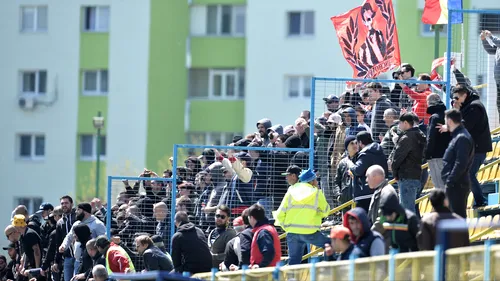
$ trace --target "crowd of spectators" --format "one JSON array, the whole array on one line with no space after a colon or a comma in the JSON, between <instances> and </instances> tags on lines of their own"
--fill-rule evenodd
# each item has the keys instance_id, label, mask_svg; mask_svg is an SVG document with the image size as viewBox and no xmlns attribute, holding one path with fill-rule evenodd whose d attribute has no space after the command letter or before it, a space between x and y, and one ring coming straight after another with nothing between
<instances>
[{"instance_id":1,"label":"crowd of spectators","mask_svg":"<svg viewBox=\"0 0 500 281\"><path fill-rule=\"evenodd\" d=\"M107 221L107 210L98 198L75 205L71 196L62 196L57 207L45 202L35 214L29 214L25 206L19 206L12 212L12 224L6 227L5 234L11 243L6 247L11 261L0 255L0 278L4 280L51 279L55 281L106 280L109 274L157 270L196 273L209 271L213 266L222 270L236 270L245 265L255 268L277 265L284 253L288 256L288 264L300 264L307 244L325 248L325 260L346 259L353 253L360 257L381 255L396 247L402 252L433 249L436 221L442 218L464 219L467 196L472 189L476 207L484 206L485 198L475 175L492 147L487 113L471 83L458 69L453 69L458 84L453 87L453 108L447 111L440 95L432 93L429 74L421 74L415 79L415 68L406 63L393 76L400 80L415 80L412 84L397 84L392 88L377 82L360 85L339 95L332 94L323 99L328 110L312 121L308 110L302 111L293 125L283 126L265 118L256 123L256 133L233 138L229 150L206 149L199 155L190 156L176 170L177 177L172 180L172 170L167 170L161 175L146 169L138 176L152 179L133 182L123 181L124 187L111 207L111 221ZM429 197L435 212L421 219L415 204L428 178L427 169L422 169L423 163L429 163L431 179L436 188ZM353 199L357 207L336 218L329 215L332 208ZM308 148L314 141L314 170L309 169L309 153L305 151L263 150L258 148ZM465 235L455 237L452 246L469 245ZM328 236L320 231L320 226L335 225ZM277 232L286 233L287 248L280 243ZM387 184L391 178L397 179L397 185ZM397 225L394 229L383 227L387 223ZM310 126L314 126L314 136L310 137ZM171 191L175 180L176 192ZM105 224L111 225L108 234ZM166 252L171 244L171 253Z\"/></svg>"}]
</instances>

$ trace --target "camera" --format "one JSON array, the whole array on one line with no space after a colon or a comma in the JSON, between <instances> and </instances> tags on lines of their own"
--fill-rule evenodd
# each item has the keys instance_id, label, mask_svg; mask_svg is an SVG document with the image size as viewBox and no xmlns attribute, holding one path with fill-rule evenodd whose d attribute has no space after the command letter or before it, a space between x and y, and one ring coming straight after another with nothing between
<instances>
[{"instance_id":1,"label":"camera","mask_svg":"<svg viewBox=\"0 0 500 281\"><path fill-rule=\"evenodd\" d=\"M392 73L392 75L393 79L395 80L399 80L399 76L402 75L402 72L399 70Z\"/></svg>"}]
</instances>

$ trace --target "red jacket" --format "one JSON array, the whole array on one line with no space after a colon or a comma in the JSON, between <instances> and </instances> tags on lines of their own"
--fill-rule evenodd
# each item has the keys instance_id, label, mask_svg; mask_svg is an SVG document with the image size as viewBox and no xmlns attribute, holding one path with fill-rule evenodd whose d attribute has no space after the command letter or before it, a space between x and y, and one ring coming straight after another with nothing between
<instances>
[{"instance_id":1,"label":"red jacket","mask_svg":"<svg viewBox=\"0 0 500 281\"><path fill-rule=\"evenodd\" d=\"M432 93L430 89L428 89L423 92L416 92L412 90L407 86L406 85L403 89L403 90L410 98L414 100L414 105L412 106L412 110L419 118L420 119L424 119L424 124L428 124L431 115L427 113L427 104L426 97Z\"/></svg>"},{"instance_id":2,"label":"red jacket","mask_svg":"<svg viewBox=\"0 0 500 281\"><path fill-rule=\"evenodd\" d=\"M274 226L268 224L264 224L251 230L254 234L252 240L251 246L251 250L250 265L259 265L259 267L263 267L274 266L281 260L281 246L279 236ZM273 240L274 256L271 262L267 265L261 266L263 260L263 256L259 248L260 243L261 247L264 242L259 240L259 233L263 230L268 231L271 235Z\"/></svg>"},{"instance_id":3,"label":"red jacket","mask_svg":"<svg viewBox=\"0 0 500 281\"><path fill-rule=\"evenodd\" d=\"M128 268L133 272L135 271L134 265L127 254L124 249L112 242L111 242L110 246L106 254L106 267L108 268L108 272L110 271L114 273L125 273L125 269Z\"/></svg>"}]
</instances>

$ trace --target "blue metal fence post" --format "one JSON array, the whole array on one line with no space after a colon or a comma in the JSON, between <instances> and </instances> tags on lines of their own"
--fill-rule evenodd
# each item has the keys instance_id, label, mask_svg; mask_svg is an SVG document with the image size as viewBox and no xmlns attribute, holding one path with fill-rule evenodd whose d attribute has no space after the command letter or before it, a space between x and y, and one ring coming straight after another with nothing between
<instances>
[{"instance_id":1,"label":"blue metal fence post","mask_svg":"<svg viewBox=\"0 0 500 281\"><path fill-rule=\"evenodd\" d=\"M314 139L315 141L314 133L315 111L315 83L316 79L314 76L311 81L311 104L310 115L309 142L309 167L310 169L314 169ZM327 176L325 175L320 175L323 176Z\"/></svg>"},{"instance_id":2,"label":"blue metal fence post","mask_svg":"<svg viewBox=\"0 0 500 281\"><path fill-rule=\"evenodd\" d=\"M170 225L170 253L172 253L172 237L174 236L175 230L175 215L176 197L177 171L178 145L176 144L175 143L173 147L172 176L171 205L171 211L170 209L171 214Z\"/></svg>"},{"instance_id":3,"label":"blue metal fence post","mask_svg":"<svg viewBox=\"0 0 500 281\"><path fill-rule=\"evenodd\" d=\"M241 281L246 281L246 272L248 269L248 265L243 265L242 268L242 272Z\"/></svg>"},{"instance_id":4,"label":"blue metal fence post","mask_svg":"<svg viewBox=\"0 0 500 281\"><path fill-rule=\"evenodd\" d=\"M448 12L447 36L447 55L446 68L447 72L446 79L446 91L445 96L446 94L445 100L447 109L448 108L450 108L451 102L450 96L451 90L451 63L452 41L452 13L453 15L454 10L449 9ZM450 4L449 2L451 1L448 0L448 8Z\"/></svg>"},{"instance_id":5,"label":"blue metal fence post","mask_svg":"<svg viewBox=\"0 0 500 281\"><path fill-rule=\"evenodd\" d=\"M111 212L112 190L112 182L113 178L112 176L108 176L107 191L107 205L106 210L107 208L106 215L106 230L108 239L110 238L111 234Z\"/></svg>"},{"instance_id":6,"label":"blue metal fence post","mask_svg":"<svg viewBox=\"0 0 500 281\"><path fill-rule=\"evenodd\" d=\"M488 281L491 280L491 247L493 243L493 241L489 239L485 241L484 258L484 268L483 279L484 281Z\"/></svg>"},{"instance_id":7,"label":"blue metal fence post","mask_svg":"<svg viewBox=\"0 0 500 281\"><path fill-rule=\"evenodd\" d=\"M283 265L283 262L279 261L281 262L278 262L273 273L273 280L278 281L280 280L280 269Z\"/></svg>"},{"instance_id":8,"label":"blue metal fence post","mask_svg":"<svg viewBox=\"0 0 500 281\"><path fill-rule=\"evenodd\" d=\"M349 274L348 272L349 277L348 280L351 281L355 281L355 259L358 257L354 254L351 254L349 258Z\"/></svg>"},{"instance_id":9,"label":"blue metal fence post","mask_svg":"<svg viewBox=\"0 0 500 281\"><path fill-rule=\"evenodd\" d=\"M311 260L310 275L310 279L311 281L315 281L317 280L316 269L316 264L318 261L318 257L313 257Z\"/></svg>"},{"instance_id":10,"label":"blue metal fence post","mask_svg":"<svg viewBox=\"0 0 500 281\"><path fill-rule=\"evenodd\" d=\"M395 256L398 252L398 250L396 249L391 249L389 255L390 255L389 260L388 281L395 281L396 279L396 267Z\"/></svg>"},{"instance_id":11,"label":"blue metal fence post","mask_svg":"<svg viewBox=\"0 0 500 281\"><path fill-rule=\"evenodd\" d=\"M211 281L215 281L216 279L216 273L218 272L217 268L212 268L211 271Z\"/></svg>"}]
</instances>

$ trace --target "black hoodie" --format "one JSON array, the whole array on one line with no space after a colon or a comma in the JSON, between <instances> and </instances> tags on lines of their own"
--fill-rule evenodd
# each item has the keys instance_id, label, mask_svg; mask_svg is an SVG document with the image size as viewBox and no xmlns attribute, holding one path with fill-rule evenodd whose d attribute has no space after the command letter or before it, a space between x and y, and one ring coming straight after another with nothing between
<instances>
[{"instance_id":1,"label":"black hoodie","mask_svg":"<svg viewBox=\"0 0 500 281\"><path fill-rule=\"evenodd\" d=\"M208 247L208 243L203 231L190 222L183 222L177 229L177 231L172 238L172 259L175 271L180 273L185 272L189 272L193 274L211 271L212 263L212 255Z\"/></svg>"},{"instance_id":2,"label":"black hoodie","mask_svg":"<svg viewBox=\"0 0 500 281\"><path fill-rule=\"evenodd\" d=\"M81 251L81 257L76 257L80 262L80 267L76 270L78 270L78 273L86 273L93 268L93 261L86 249L86 244L91 238L91 232L90 228L86 225L82 224L77 224L73 229L75 235L80 243Z\"/></svg>"},{"instance_id":3,"label":"black hoodie","mask_svg":"<svg viewBox=\"0 0 500 281\"><path fill-rule=\"evenodd\" d=\"M408 227L407 231L403 230L388 230L383 234L386 241L386 244L389 244L391 248L399 249L400 252L418 251L418 246L416 237L419 230L419 220L415 214L415 213L403 208L400 204L397 194L392 192L385 193L382 193L380 200L380 209L385 211L381 212L396 212L398 215L395 221L390 223L405 225ZM386 222L384 215L379 219L382 224Z\"/></svg>"},{"instance_id":4,"label":"black hoodie","mask_svg":"<svg viewBox=\"0 0 500 281\"><path fill-rule=\"evenodd\" d=\"M479 96L475 94L470 94L466 99L462 105L460 109L465 127L472 137L474 141L475 147L475 153L486 153L492 151L492 143L488 117L486 110L484 106L481 102Z\"/></svg>"},{"instance_id":5,"label":"black hoodie","mask_svg":"<svg viewBox=\"0 0 500 281\"><path fill-rule=\"evenodd\" d=\"M419 128L414 127L404 132L400 136L395 148L392 161L392 171L395 179L421 179L421 167L423 160L423 155L426 143L426 138Z\"/></svg>"},{"instance_id":6,"label":"black hoodie","mask_svg":"<svg viewBox=\"0 0 500 281\"><path fill-rule=\"evenodd\" d=\"M445 152L451 140L451 134L448 132L440 133L438 128L436 128L437 124L445 125L445 115L446 107L443 102L439 101L437 104L428 106L427 111L428 114L431 114L427 128L427 143L424 154L426 159L436 159L443 158Z\"/></svg>"}]
</instances>

